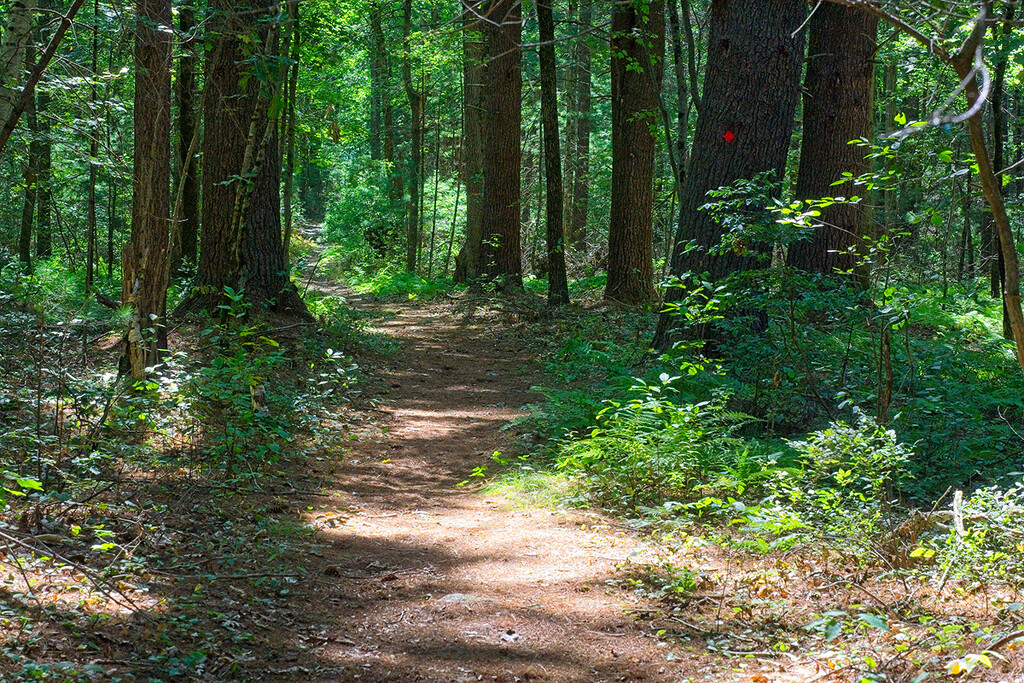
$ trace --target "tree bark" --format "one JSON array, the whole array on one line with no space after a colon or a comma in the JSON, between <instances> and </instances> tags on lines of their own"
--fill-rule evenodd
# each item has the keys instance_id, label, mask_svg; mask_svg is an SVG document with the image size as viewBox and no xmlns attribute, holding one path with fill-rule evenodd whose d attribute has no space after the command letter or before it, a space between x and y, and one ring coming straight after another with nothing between
<instances>
[{"instance_id":1,"label":"tree bark","mask_svg":"<svg viewBox=\"0 0 1024 683\"><path fill-rule=\"evenodd\" d=\"M224 288L244 289L248 301L274 313L302 318L309 317L304 304L289 278L281 231L279 121L270 118L270 100L280 95L279 69L270 68L269 59L277 50L276 32L261 16L272 9L260 0L254 0L249 10L235 11L229 0L217 0L216 22L210 25L214 45L208 54L204 106L202 226L197 287L183 305L183 310L197 309L214 310L223 300ZM247 74L246 69L257 69L267 77L262 83L255 70ZM265 65L248 66L257 60L266 60ZM246 54L255 46L255 56Z\"/></svg>"},{"instance_id":2,"label":"tree bark","mask_svg":"<svg viewBox=\"0 0 1024 683\"><path fill-rule=\"evenodd\" d=\"M585 254L588 248L587 222L589 213L590 146L592 94L591 75L593 58L588 36L582 35L577 40L573 48L570 87L574 93L574 110L568 133L569 158L568 163L571 173L567 236L577 254ZM578 31L583 34L590 30L592 23L592 0L581 0L578 23Z\"/></svg>"},{"instance_id":3,"label":"tree bark","mask_svg":"<svg viewBox=\"0 0 1024 683\"><path fill-rule=\"evenodd\" d=\"M133 381L144 380L146 369L157 364L166 345L166 296L168 279L167 258L170 210L171 52L167 35L172 25L171 0L136 0L135 51L134 170L131 239L123 254L123 275L122 302L132 308L132 322L125 341L125 354Z\"/></svg>"},{"instance_id":4,"label":"tree bark","mask_svg":"<svg viewBox=\"0 0 1024 683\"><path fill-rule=\"evenodd\" d=\"M800 29L808 9L802 0L713 0L710 10L710 31L705 79L691 154L691 159L683 192L670 272L678 278L689 272L707 273L713 282L733 272L763 267L768 245L750 245L749 251L712 254L710 249L720 244L724 229L699 207L707 203L707 192L769 170L782 179L794 124L804 53L804 37ZM665 351L677 340L679 319L663 312L655 339L655 347ZM675 287L666 292L667 302L678 301L682 293ZM689 252L687 245L693 239L698 249Z\"/></svg>"},{"instance_id":5,"label":"tree bark","mask_svg":"<svg viewBox=\"0 0 1024 683\"><path fill-rule=\"evenodd\" d=\"M611 30L612 154L611 209L608 250L608 276L605 294L607 299L628 305L648 305L654 298L652 247L653 184L655 147L656 143L654 131L658 116L664 62L665 22L663 0L633 0L629 2L616 2L613 7Z\"/></svg>"},{"instance_id":6,"label":"tree bark","mask_svg":"<svg viewBox=\"0 0 1024 683\"><path fill-rule=\"evenodd\" d=\"M875 70L874 65L878 18L853 8L823 3L810 20L809 59L804 86L803 123L800 163L796 187L796 198L808 200L837 195L850 196L858 191L853 185L832 186L846 172L859 176L871 170L866 147L847 144L852 140L873 138ZM808 272L830 274L839 271L852 273L858 266L858 252L869 229L868 201L857 204L836 204L822 210L820 222L810 239L793 243L789 248L788 265Z\"/></svg>"},{"instance_id":7,"label":"tree bark","mask_svg":"<svg viewBox=\"0 0 1024 683\"><path fill-rule=\"evenodd\" d=\"M462 150L462 173L466 191L465 243L456 260L456 281L465 283L477 280L481 275L484 185L483 179L484 131L484 97L486 77L487 43L477 14L483 10L484 0L468 0L463 7L463 60L464 94L463 108L464 128Z\"/></svg>"},{"instance_id":8,"label":"tree bark","mask_svg":"<svg viewBox=\"0 0 1024 683\"><path fill-rule=\"evenodd\" d=\"M199 122L197 118L196 94L197 40L192 34L196 27L194 11L189 7L180 7L179 12L179 31L182 38L182 49L176 86L176 91L179 115L178 120L178 159L179 165L178 192L181 196L181 208L176 225L172 226L172 234L177 234L177 239L172 240L173 260L172 267L175 271L184 262L196 264L200 220L200 203L201 193L198 169L198 161L194 154L193 139L198 132Z\"/></svg>"},{"instance_id":9,"label":"tree bark","mask_svg":"<svg viewBox=\"0 0 1024 683\"><path fill-rule=\"evenodd\" d=\"M387 55L382 26L381 8L379 0L371 0L369 14L371 34L370 75L370 111L369 132L370 154L371 160L379 160L383 158L382 113L383 100L385 90L383 80L386 68Z\"/></svg>"},{"instance_id":10,"label":"tree bark","mask_svg":"<svg viewBox=\"0 0 1024 683\"><path fill-rule=\"evenodd\" d=\"M412 0L403 0L403 41L404 51L402 69L403 81L410 108L410 125L411 151L408 171L409 181L408 200L406 204L406 270L415 273L417 266L421 216L420 201L422 189L422 174L424 155L424 136L425 94L422 89L417 89L413 79L412 47L410 41L412 22Z\"/></svg>"},{"instance_id":11,"label":"tree bark","mask_svg":"<svg viewBox=\"0 0 1024 683\"><path fill-rule=\"evenodd\" d=\"M522 25L520 0L489 0L486 27L489 57L485 98L484 160L483 245L480 268L486 280L499 283L506 292L522 288L522 269L520 211L521 207L521 163L522 83L521 60Z\"/></svg>"},{"instance_id":12,"label":"tree bark","mask_svg":"<svg viewBox=\"0 0 1024 683\"><path fill-rule=\"evenodd\" d=\"M564 228L563 220L564 206L557 90L557 69L554 41L555 37L552 4L554 0L537 0L537 11L540 43L539 52L540 59L542 110L546 182L546 229L548 292L548 303L552 306L566 305L569 301L566 270Z\"/></svg>"},{"instance_id":13,"label":"tree bark","mask_svg":"<svg viewBox=\"0 0 1024 683\"><path fill-rule=\"evenodd\" d=\"M46 113L49 108L50 94L43 92L34 97L35 115L37 119L38 132L36 139L38 146L38 159L36 209L36 257L42 259L52 256L52 224L51 217L52 193L51 189L52 149L50 120Z\"/></svg>"},{"instance_id":14,"label":"tree bark","mask_svg":"<svg viewBox=\"0 0 1024 683\"><path fill-rule=\"evenodd\" d=\"M13 0L7 11L7 20L0 43L0 124L5 123L12 114L20 94L19 90L25 65L26 52L32 40L33 12L37 6L35 0Z\"/></svg>"},{"instance_id":15,"label":"tree bark","mask_svg":"<svg viewBox=\"0 0 1024 683\"><path fill-rule=\"evenodd\" d=\"M99 128L90 131L89 140L87 207L87 245L85 286L87 292L93 290L97 255L97 205L96 190L98 175ZM91 41L91 69L94 80L90 87L89 106L92 116L99 116L95 109L98 99L98 95L95 80L98 76L99 0L93 0L93 23Z\"/></svg>"},{"instance_id":16,"label":"tree bark","mask_svg":"<svg viewBox=\"0 0 1024 683\"><path fill-rule=\"evenodd\" d=\"M301 36L299 18L299 4L297 0L290 0L288 5L289 13L289 20L292 24L292 39L290 51L291 66L287 71L287 110L285 114L285 124L282 128L284 135L284 160L283 206L284 224L283 251L286 259L290 259L290 246L293 230L293 198L295 159L296 155L295 143L298 70L301 56Z\"/></svg>"},{"instance_id":17,"label":"tree bark","mask_svg":"<svg viewBox=\"0 0 1024 683\"><path fill-rule=\"evenodd\" d=\"M25 187L19 239L19 258L28 272L32 272L32 236L34 224L38 190L37 185L39 162L39 148L37 116L33 102L26 111L27 122L32 139L29 145L28 158L23 170L23 176ZM26 54L26 60L31 59L31 49Z\"/></svg>"}]
</instances>

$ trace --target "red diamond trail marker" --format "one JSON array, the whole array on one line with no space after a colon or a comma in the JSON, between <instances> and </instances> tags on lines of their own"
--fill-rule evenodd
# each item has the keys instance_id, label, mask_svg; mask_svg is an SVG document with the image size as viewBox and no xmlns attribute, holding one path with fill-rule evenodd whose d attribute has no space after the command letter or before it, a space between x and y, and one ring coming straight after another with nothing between
<instances>
[{"instance_id":1,"label":"red diamond trail marker","mask_svg":"<svg viewBox=\"0 0 1024 683\"><path fill-rule=\"evenodd\" d=\"M724 138L727 143L732 143L736 138L733 132L730 130L724 134Z\"/></svg>"}]
</instances>

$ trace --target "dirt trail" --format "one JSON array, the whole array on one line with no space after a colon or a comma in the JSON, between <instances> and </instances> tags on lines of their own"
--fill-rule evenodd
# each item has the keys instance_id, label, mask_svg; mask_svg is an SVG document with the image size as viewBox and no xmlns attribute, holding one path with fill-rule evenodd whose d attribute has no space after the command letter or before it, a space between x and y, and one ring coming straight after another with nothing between
<instances>
[{"instance_id":1,"label":"dirt trail","mask_svg":"<svg viewBox=\"0 0 1024 683\"><path fill-rule=\"evenodd\" d=\"M386 307L394 315L376 326L402 345L388 361L379 439L361 438L334 477L338 488L329 499L312 500L306 519L321 528L309 569L321 575L300 589L308 610L297 633L309 658L275 664L274 671L309 681L679 681L680 673L647 625L633 620L628 611L653 607L604 581L616 577L615 566L641 547L628 534L600 525L594 530L592 516L517 509L506 500L456 486L478 465L493 465L491 454L508 446L512 435L501 428L520 413L519 407L529 400L528 387L537 380L518 350L494 337L485 322L440 306L413 304Z\"/></svg>"}]
</instances>

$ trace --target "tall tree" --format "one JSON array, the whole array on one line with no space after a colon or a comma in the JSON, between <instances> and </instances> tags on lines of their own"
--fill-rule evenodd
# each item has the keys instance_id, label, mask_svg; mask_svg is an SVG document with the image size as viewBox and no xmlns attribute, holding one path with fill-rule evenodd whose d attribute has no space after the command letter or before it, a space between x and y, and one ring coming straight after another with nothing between
<instances>
[{"instance_id":1,"label":"tall tree","mask_svg":"<svg viewBox=\"0 0 1024 683\"><path fill-rule=\"evenodd\" d=\"M488 64L486 72L483 176L484 181L483 224L483 248L481 252L481 272L491 281L499 281L507 292L522 287L521 228L520 224L522 147L520 141L522 118L522 80L521 61L522 27L521 0L489 0L485 25L488 42Z\"/></svg>"},{"instance_id":2,"label":"tall tree","mask_svg":"<svg viewBox=\"0 0 1024 683\"><path fill-rule=\"evenodd\" d=\"M207 58L204 118L202 190L202 225L197 286L182 307L212 310L222 302L225 286L244 291L250 302L279 314L307 317L306 307L289 278L281 231L279 127L270 115L270 102L280 95L279 70L274 67L278 45L272 5L256 0L247 8L235 10L229 0L215 0L215 14L208 28L213 42Z\"/></svg>"},{"instance_id":3,"label":"tall tree","mask_svg":"<svg viewBox=\"0 0 1024 683\"><path fill-rule=\"evenodd\" d=\"M87 291L91 291L93 287L97 257L97 191L99 140L100 132L98 126L89 132L89 143L87 201L87 245L85 285ZM99 114L96 110L98 99L97 80L99 76L98 55L99 33L99 0L93 0L93 25L91 33L91 63L92 81L90 85L89 104L90 116L98 118Z\"/></svg>"},{"instance_id":4,"label":"tall tree","mask_svg":"<svg viewBox=\"0 0 1024 683\"><path fill-rule=\"evenodd\" d=\"M385 96L384 78L386 71L387 49L382 26L382 10L379 0L371 0L369 10L371 46L370 57L370 108L369 127L370 159L379 160L383 158L383 100Z\"/></svg>"},{"instance_id":5,"label":"tall tree","mask_svg":"<svg viewBox=\"0 0 1024 683\"><path fill-rule=\"evenodd\" d=\"M671 267L672 275L707 272L713 281L731 273L762 267L768 245L750 245L748 250L731 250L721 254L710 251L722 242L723 228L704 210L708 192L769 170L782 179L793 129L804 56L804 38L801 29L808 9L804 0L713 0L710 9L710 30L704 87L701 97L690 162L683 190ZM675 340L679 319L663 312L655 339L656 348L667 349ZM682 293L677 287L666 291L666 302L678 301ZM698 249L686 249L692 239Z\"/></svg>"},{"instance_id":6,"label":"tall tree","mask_svg":"<svg viewBox=\"0 0 1024 683\"><path fill-rule=\"evenodd\" d=\"M134 154L133 197L131 239L124 252L122 302L132 307L132 323L125 342L125 355L132 379L143 379L147 368L159 362L162 349L166 349L166 297L168 278L167 260L168 252L170 207L171 99L171 48L166 36L172 31L171 0L137 0L134 56L135 64Z\"/></svg>"},{"instance_id":7,"label":"tall tree","mask_svg":"<svg viewBox=\"0 0 1024 683\"><path fill-rule=\"evenodd\" d=\"M611 30L612 134L612 177L608 253L608 277L604 297L628 305L650 304L654 297L652 247L653 182L656 139L653 130L658 117L664 60L665 32L664 0L631 0L613 3Z\"/></svg>"},{"instance_id":8,"label":"tall tree","mask_svg":"<svg viewBox=\"0 0 1024 683\"><path fill-rule=\"evenodd\" d=\"M411 151L408 170L409 188L406 215L406 269L411 272L416 272L419 247L421 212L421 198L423 179L425 128L425 107L426 95L423 88L417 88L414 78L411 38L412 28L412 0L403 0L403 52L402 73L403 81L410 108L409 120L410 124Z\"/></svg>"},{"instance_id":9,"label":"tall tree","mask_svg":"<svg viewBox=\"0 0 1024 683\"><path fill-rule=\"evenodd\" d=\"M550 305L563 305L569 303L565 256L563 186L557 94L557 70L554 40L555 36L552 0L537 0L537 10L540 44L541 96L546 182L546 225L548 300Z\"/></svg>"},{"instance_id":10,"label":"tall tree","mask_svg":"<svg viewBox=\"0 0 1024 683\"><path fill-rule=\"evenodd\" d=\"M480 18L484 0L463 0L463 75L464 85L463 108L462 173L466 191L466 216L464 230L465 242L457 258L456 280L462 282L473 281L480 277L483 233L483 178L484 132L485 114L483 109L486 77L487 44Z\"/></svg>"},{"instance_id":11,"label":"tall tree","mask_svg":"<svg viewBox=\"0 0 1024 683\"><path fill-rule=\"evenodd\" d=\"M569 89L572 94L572 109L569 123L567 164L569 168L569 204L567 237L577 253L584 253L587 249L587 221L589 213L591 109L592 103L592 51L587 33L591 30L593 13L592 0L581 0L578 17L578 29L581 35L573 45L569 81Z\"/></svg>"},{"instance_id":12,"label":"tall tree","mask_svg":"<svg viewBox=\"0 0 1024 683\"><path fill-rule=\"evenodd\" d=\"M296 136L297 92L302 36L300 29L298 0L289 0L288 5L289 21L291 25L290 66L285 72L287 93L286 100L287 104L282 127L282 159L284 176L282 197L284 225L283 250L285 257L289 258L291 238L293 231L293 197L296 151L295 140Z\"/></svg>"},{"instance_id":13,"label":"tall tree","mask_svg":"<svg viewBox=\"0 0 1024 683\"><path fill-rule=\"evenodd\" d=\"M847 143L861 138L871 139L873 132L875 74L874 57L878 24L878 18L854 8L825 3L819 7L810 21L809 55L804 87L801 151L795 196L800 199L814 199L852 191L853 187L833 188L832 184L848 173L858 176L870 170L866 147ZM796 242L789 248L788 265L810 272L830 274L838 270L852 272L859 261L857 252L868 230L869 216L864 204L839 203L823 210L818 227L809 240Z\"/></svg>"}]
</instances>

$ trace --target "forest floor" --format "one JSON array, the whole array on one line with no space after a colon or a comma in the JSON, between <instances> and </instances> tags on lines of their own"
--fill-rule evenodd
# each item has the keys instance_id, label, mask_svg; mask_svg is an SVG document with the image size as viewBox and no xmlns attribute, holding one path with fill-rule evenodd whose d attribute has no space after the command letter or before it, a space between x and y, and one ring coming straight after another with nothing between
<instances>
[{"instance_id":1,"label":"forest floor","mask_svg":"<svg viewBox=\"0 0 1024 683\"><path fill-rule=\"evenodd\" d=\"M529 387L548 381L535 357L536 333L488 306L444 296L431 301L375 299L322 280L313 286L361 311L383 350L358 359L365 375L360 397L331 417L332 446L318 457L288 458L249 491L167 473L123 472L117 493L118 511L96 501L56 512L41 510L21 535L31 545L57 548L58 562L20 549L20 566L0 586L0 680L108 681L169 680L353 681L750 682L916 680L922 665L937 673L952 656L944 643L969 639L984 628L1004 630L1017 618L984 593L920 594L917 583L872 577L840 554L761 556L684 534L642 533L615 517L483 486L483 469L500 470L492 458L496 451L515 457L515 430L506 427L539 398ZM123 575L93 588L82 567L97 560L76 537L77 521L101 518L126 552ZM1018 648L973 680L1022 681L1024 665ZM693 582L673 603L659 599L669 567L684 568ZM882 613L884 629L871 629L858 615ZM885 673L887 678L863 678L865 668ZM289 343L304 344L300 331Z\"/></svg>"}]
</instances>

